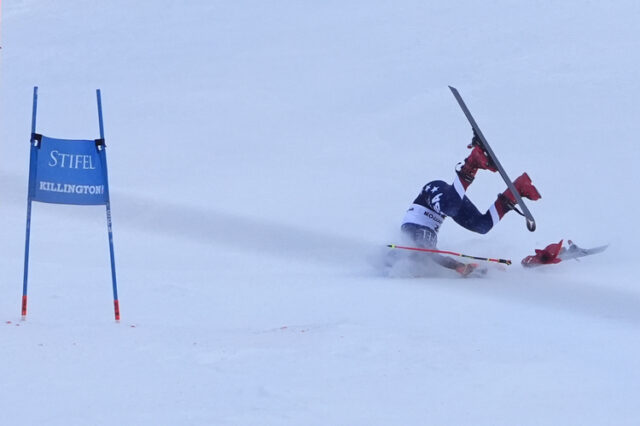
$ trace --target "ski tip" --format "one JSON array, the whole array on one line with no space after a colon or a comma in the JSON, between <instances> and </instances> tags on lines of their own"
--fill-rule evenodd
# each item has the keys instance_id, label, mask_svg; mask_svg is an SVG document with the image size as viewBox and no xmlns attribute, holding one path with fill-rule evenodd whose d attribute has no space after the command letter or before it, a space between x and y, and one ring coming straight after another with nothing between
<instances>
[{"instance_id":1,"label":"ski tip","mask_svg":"<svg viewBox=\"0 0 640 426\"><path fill-rule=\"evenodd\" d=\"M530 232L534 232L536 229L536 225L535 221L527 219L527 227Z\"/></svg>"},{"instance_id":2,"label":"ski tip","mask_svg":"<svg viewBox=\"0 0 640 426\"><path fill-rule=\"evenodd\" d=\"M592 248L592 250L598 250L603 251L609 247L610 243L607 243L607 244L599 246ZM570 247L571 247L582 248L576 244L573 240L569 239L567 241Z\"/></svg>"},{"instance_id":3,"label":"ski tip","mask_svg":"<svg viewBox=\"0 0 640 426\"><path fill-rule=\"evenodd\" d=\"M457 92L457 89L454 87L450 85L448 85L449 89L454 92Z\"/></svg>"}]
</instances>

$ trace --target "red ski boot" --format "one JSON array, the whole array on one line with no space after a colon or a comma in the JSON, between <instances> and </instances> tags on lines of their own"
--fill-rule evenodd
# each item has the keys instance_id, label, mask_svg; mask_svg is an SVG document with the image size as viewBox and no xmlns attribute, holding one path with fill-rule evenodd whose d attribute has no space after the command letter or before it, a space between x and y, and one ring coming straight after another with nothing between
<instances>
[{"instance_id":1,"label":"red ski boot","mask_svg":"<svg viewBox=\"0 0 640 426\"><path fill-rule=\"evenodd\" d=\"M480 146L474 145L468 146L473 148L470 154L464 161L464 163L458 163L456 171L465 189L473 182L478 169L483 169L495 172L497 171L491 160Z\"/></svg>"},{"instance_id":2,"label":"red ski boot","mask_svg":"<svg viewBox=\"0 0 640 426\"><path fill-rule=\"evenodd\" d=\"M516 189L521 196L529 199L534 201L540 199L541 195L537 189L532 183L530 178L526 172L514 180L514 185ZM509 190L507 195L506 193L504 194L511 199L513 196ZM515 199L512 200L515 202Z\"/></svg>"},{"instance_id":3,"label":"red ski boot","mask_svg":"<svg viewBox=\"0 0 640 426\"><path fill-rule=\"evenodd\" d=\"M555 264L561 262L562 259L557 256L562 252L562 248L563 240L560 240L560 243L550 244L542 250L536 249L535 252L537 254L525 257L521 262L523 266L527 267L531 267L536 266L547 264Z\"/></svg>"},{"instance_id":4,"label":"red ski boot","mask_svg":"<svg viewBox=\"0 0 640 426\"><path fill-rule=\"evenodd\" d=\"M540 199L541 195L537 189L532 183L530 178L526 172L525 172L514 181L514 185L520 196L534 201ZM498 198L495 203L496 209L500 218L501 218L509 211L515 209L516 200L509 188L503 193L498 195Z\"/></svg>"}]
</instances>

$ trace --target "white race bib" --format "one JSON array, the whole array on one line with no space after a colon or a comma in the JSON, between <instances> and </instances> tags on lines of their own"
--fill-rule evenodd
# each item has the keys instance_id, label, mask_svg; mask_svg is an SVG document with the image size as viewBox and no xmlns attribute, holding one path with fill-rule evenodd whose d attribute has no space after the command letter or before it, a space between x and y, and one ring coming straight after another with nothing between
<instances>
[{"instance_id":1,"label":"white race bib","mask_svg":"<svg viewBox=\"0 0 640 426\"><path fill-rule=\"evenodd\" d=\"M428 227L436 231L437 232L445 217L437 213L432 210L417 204L412 204L410 208L407 211L403 219L403 223L412 223Z\"/></svg>"}]
</instances>

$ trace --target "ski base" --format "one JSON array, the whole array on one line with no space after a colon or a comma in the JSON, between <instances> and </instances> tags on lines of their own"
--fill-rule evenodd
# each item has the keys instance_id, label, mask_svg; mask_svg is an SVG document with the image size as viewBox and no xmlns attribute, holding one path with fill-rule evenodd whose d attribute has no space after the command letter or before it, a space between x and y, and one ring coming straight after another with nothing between
<instances>
[{"instance_id":1,"label":"ski base","mask_svg":"<svg viewBox=\"0 0 640 426\"><path fill-rule=\"evenodd\" d=\"M474 131L474 142L480 145L483 150L487 153L507 186L511 191L515 199L521 210L519 213L523 215L526 219L526 225L529 231L533 232L536 228L536 224L535 220L516 189L512 181L509 177L494 153L462 98L457 89L451 86L448 86Z\"/></svg>"}]
</instances>

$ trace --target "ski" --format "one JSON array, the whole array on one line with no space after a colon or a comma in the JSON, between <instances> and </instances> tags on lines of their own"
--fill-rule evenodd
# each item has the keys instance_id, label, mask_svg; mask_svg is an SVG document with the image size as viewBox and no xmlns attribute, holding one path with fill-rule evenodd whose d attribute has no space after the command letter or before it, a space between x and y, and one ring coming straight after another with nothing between
<instances>
[{"instance_id":1,"label":"ski","mask_svg":"<svg viewBox=\"0 0 640 426\"><path fill-rule=\"evenodd\" d=\"M472 127L474 134L478 139L482 149L488 154L496 168L499 172L507 186L511 191L515 198L517 203L522 211L523 216L526 218L526 226L532 233L536 228L535 220L516 189L511 179L510 179L491 148L465 103L456 88L449 86L450 89L462 110Z\"/></svg>"},{"instance_id":2,"label":"ski","mask_svg":"<svg viewBox=\"0 0 640 426\"><path fill-rule=\"evenodd\" d=\"M603 252L609 247L606 245L586 249L578 246L570 240L568 240L569 248L562 248L558 256L560 258L564 261L564 260L575 259L582 257L591 255Z\"/></svg>"}]
</instances>

